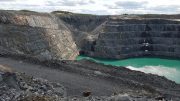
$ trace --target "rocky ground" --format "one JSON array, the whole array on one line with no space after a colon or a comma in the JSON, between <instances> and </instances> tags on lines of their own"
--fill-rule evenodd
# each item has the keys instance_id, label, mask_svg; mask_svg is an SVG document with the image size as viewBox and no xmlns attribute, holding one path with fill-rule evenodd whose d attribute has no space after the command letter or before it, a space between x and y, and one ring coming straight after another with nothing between
<instances>
[{"instance_id":1,"label":"rocky ground","mask_svg":"<svg viewBox=\"0 0 180 101\"><path fill-rule=\"evenodd\" d=\"M65 88L61 85L57 83L51 83L46 80L39 78L34 78L21 73L13 73L1 71L0 74L0 97L0 101L152 101L164 99L165 98L161 97L155 99L144 97L136 97L130 96L127 94L120 94L109 97L107 96L100 96L102 97L96 96L89 96L90 92L84 92L84 95L81 97L75 97L77 96L70 97L66 96L66 92Z\"/></svg>"},{"instance_id":2,"label":"rocky ground","mask_svg":"<svg viewBox=\"0 0 180 101\"><path fill-rule=\"evenodd\" d=\"M0 60L1 71L0 78L0 101L53 101L114 101L180 101L180 85L179 85L172 81L168 80L164 77L160 77L155 75L141 73L143 72L132 71L123 67L119 68L111 66L107 66L89 61L85 60L81 61L59 61L39 63L37 61L36 63L28 62L24 59L20 59L16 58L16 59L5 58L1 57ZM21 72L25 73L15 73L12 71ZM8 67L13 69L7 69ZM56 83L50 83L52 82L58 82Z\"/></svg>"},{"instance_id":3,"label":"rocky ground","mask_svg":"<svg viewBox=\"0 0 180 101\"><path fill-rule=\"evenodd\" d=\"M32 76L28 76L24 74L20 73L15 73L11 72L1 71L0 73L0 101L50 101L57 100L61 98L66 96L66 91L64 87L58 83L53 83L49 82L46 80L39 78L33 78ZM2 68L8 68L1 65L0 64L0 68L2 71Z\"/></svg>"}]
</instances>

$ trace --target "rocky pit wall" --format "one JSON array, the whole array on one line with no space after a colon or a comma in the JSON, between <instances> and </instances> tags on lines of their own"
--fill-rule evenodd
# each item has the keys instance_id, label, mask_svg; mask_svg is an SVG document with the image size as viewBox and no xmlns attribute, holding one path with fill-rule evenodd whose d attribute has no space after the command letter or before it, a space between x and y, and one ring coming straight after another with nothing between
<instances>
[{"instance_id":1,"label":"rocky pit wall","mask_svg":"<svg viewBox=\"0 0 180 101\"><path fill-rule=\"evenodd\" d=\"M77 45L79 49L83 49L89 46L86 45L88 45L88 41L86 40L94 40L95 36L96 38L99 32L99 30L101 30L103 26L102 26L106 21L108 17L109 16L99 16L95 15L81 14L76 14L68 12L70 13L66 14L62 13L64 12L60 13L56 13L54 12L55 15L59 17L59 19L63 20L66 24L67 26L72 32L74 39L75 40Z\"/></svg>"},{"instance_id":2,"label":"rocky pit wall","mask_svg":"<svg viewBox=\"0 0 180 101\"><path fill-rule=\"evenodd\" d=\"M0 55L22 55L39 59L40 60L74 60L77 55L81 54L88 55L88 56L105 58L118 59L133 57L148 56L172 57L179 58L180 56L180 26L179 15L131 15L109 16L100 16L80 14L68 13L67 14L62 12L60 14L56 12L49 14L45 13L41 13L22 11L0 11Z\"/></svg>"},{"instance_id":3,"label":"rocky pit wall","mask_svg":"<svg viewBox=\"0 0 180 101\"><path fill-rule=\"evenodd\" d=\"M98 37L97 37L93 40L87 40L87 44L82 48L81 53L89 56L96 57L104 58L119 59L133 57L150 56L167 57L180 58L180 21L177 19L173 19L151 18L116 18L111 17L113 18L109 18L103 26L104 26L100 31L99 29Z\"/></svg>"},{"instance_id":4,"label":"rocky pit wall","mask_svg":"<svg viewBox=\"0 0 180 101\"><path fill-rule=\"evenodd\" d=\"M77 55L79 54L75 43L71 35L71 31L63 24L65 23L53 15L49 14L45 14L32 12L14 11L0 11L0 54L3 55L21 55L35 58L41 60L41 61L46 60L74 60Z\"/></svg>"}]
</instances>

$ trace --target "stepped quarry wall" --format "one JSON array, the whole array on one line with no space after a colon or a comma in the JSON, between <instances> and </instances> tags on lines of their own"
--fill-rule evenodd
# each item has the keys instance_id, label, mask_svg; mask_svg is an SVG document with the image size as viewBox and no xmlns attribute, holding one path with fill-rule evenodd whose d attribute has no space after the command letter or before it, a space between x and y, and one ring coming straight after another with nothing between
<instances>
[{"instance_id":1,"label":"stepped quarry wall","mask_svg":"<svg viewBox=\"0 0 180 101\"><path fill-rule=\"evenodd\" d=\"M73 60L79 54L78 50L74 41L70 30L65 26L64 22L59 19L55 16L51 14L45 14L32 12L14 11L0 11L0 55L22 55L35 58L43 61L46 60Z\"/></svg>"},{"instance_id":2,"label":"stepped quarry wall","mask_svg":"<svg viewBox=\"0 0 180 101\"><path fill-rule=\"evenodd\" d=\"M108 20L101 31L99 32L98 36L99 37L92 41L90 40L88 41L89 45L86 45L84 49L81 50L81 53L87 55L95 57L106 58L116 59L120 59L132 57L151 56L165 57L169 57L180 58L180 20L176 19L154 18L113 18L113 17L109 19Z\"/></svg>"},{"instance_id":3,"label":"stepped quarry wall","mask_svg":"<svg viewBox=\"0 0 180 101\"><path fill-rule=\"evenodd\" d=\"M27 11L0 11L0 55L22 55L35 58L41 60L74 60L77 55L82 54L95 57L116 59L120 59L132 57L147 56L174 57L179 58L180 56L180 15L131 15L109 16L100 16L80 14L68 13L64 13L54 12L50 14L44 13L39 13Z\"/></svg>"}]
</instances>

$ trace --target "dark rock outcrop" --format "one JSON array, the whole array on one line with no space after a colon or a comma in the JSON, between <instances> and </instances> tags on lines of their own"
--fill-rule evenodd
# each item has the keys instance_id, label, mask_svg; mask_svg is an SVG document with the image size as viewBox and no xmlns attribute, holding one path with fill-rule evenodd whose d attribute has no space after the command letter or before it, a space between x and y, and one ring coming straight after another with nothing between
<instances>
[{"instance_id":1,"label":"dark rock outcrop","mask_svg":"<svg viewBox=\"0 0 180 101\"><path fill-rule=\"evenodd\" d=\"M55 60L53 59L62 60L73 60L78 55L78 51L75 42L74 42L72 37L71 32L64 24L65 23L53 15L51 14L47 14L31 12L19 11L0 11L0 54L3 55L23 55L39 59L40 60Z\"/></svg>"}]
</instances>

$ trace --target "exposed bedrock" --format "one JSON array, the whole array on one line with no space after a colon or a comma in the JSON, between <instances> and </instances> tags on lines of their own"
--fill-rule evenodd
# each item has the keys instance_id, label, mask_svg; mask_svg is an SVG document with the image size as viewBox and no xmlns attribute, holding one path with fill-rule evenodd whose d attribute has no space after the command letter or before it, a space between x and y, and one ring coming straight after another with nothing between
<instances>
[{"instance_id":1,"label":"exposed bedrock","mask_svg":"<svg viewBox=\"0 0 180 101\"><path fill-rule=\"evenodd\" d=\"M87 41L89 44L85 46L81 49L81 53L84 54L95 57L119 59L131 57L148 56L153 56L168 57L179 58L180 56L180 21L177 19L173 19L151 18L125 18L110 17L103 26L101 30L99 30L98 36L96 39Z\"/></svg>"},{"instance_id":2,"label":"exposed bedrock","mask_svg":"<svg viewBox=\"0 0 180 101\"><path fill-rule=\"evenodd\" d=\"M53 15L51 14L45 14L32 12L14 11L0 11L0 54L3 55L23 55L31 57L36 58L43 61L44 60L73 60L77 56L79 52L78 51L75 43L73 40L71 32L65 25L64 22L59 19Z\"/></svg>"},{"instance_id":3,"label":"exposed bedrock","mask_svg":"<svg viewBox=\"0 0 180 101\"><path fill-rule=\"evenodd\" d=\"M131 57L146 56L158 56L173 57L180 58L180 24L179 15L131 15L109 16L98 16L94 15L78 14L63 12L53 12L52 14L31 12L23 11L0 11L0 55L24 55L30 57L36 58L40 60L74 60L79 53L87 55L95 57L119 59Z\"/></svg>"},{"instance_id":4,"label":"exposed bedrock","mask_svg":"<svg viewBox=\"0 0 180 101\"><path fill-rule=\"evenodd\" d=\"M91 40L95 40L93 39L97 38L99 32L102 28L104 24L108 18L108 16L100 16L84 14L76 14L68 12L53 12L53 14L55 14L57 16L66 23L67 26L72 32L74 39L75 40L77 45L79 49L83 48L83 47L88 45L90 43L87 41Z\"/></svg>"}]
</instances>

